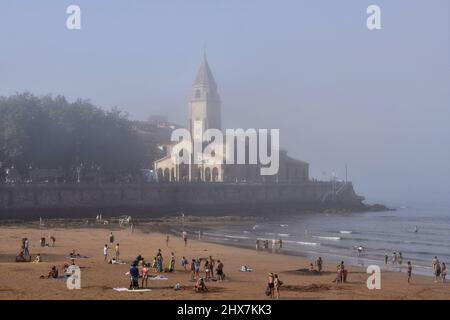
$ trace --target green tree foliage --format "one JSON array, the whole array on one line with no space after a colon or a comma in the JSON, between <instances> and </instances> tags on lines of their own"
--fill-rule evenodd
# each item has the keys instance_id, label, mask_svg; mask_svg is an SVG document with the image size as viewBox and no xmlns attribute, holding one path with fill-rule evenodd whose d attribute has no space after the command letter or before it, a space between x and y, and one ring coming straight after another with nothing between
<instances>
[{"instance_id":1,"label":"green tree foliage","mask_svg":"<svg viewBox=\"0 0 450 320\"><path fill-rule=\"evenodd\" d=\"M113 178L120 175L136 173L144 160L145 149L141 141L132 127L132 123L127 119L127 115L115 108L109 111L105 111L93 105L88 101L80 99L72 103L68 102L63 96L54 97L50 96L38 97L28 93L24 93L0 98L0 157L3 167L13 166L24 174L29 167L47 169L61 168L69 176L75 167L82 165L86 168L95 168L105 177Z\"/></svg>"}]
</instances>

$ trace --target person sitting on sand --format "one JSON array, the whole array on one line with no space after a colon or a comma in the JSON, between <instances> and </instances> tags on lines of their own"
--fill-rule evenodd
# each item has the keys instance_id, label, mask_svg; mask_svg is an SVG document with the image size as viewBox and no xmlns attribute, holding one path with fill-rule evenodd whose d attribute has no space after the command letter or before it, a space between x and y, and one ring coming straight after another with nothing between
<instances>
[{"instance_id":1,"label":"person sitting on sand","mask_svg":"<svg viewBox=\"0 0 450 320\"><path fill-rule=\"evenodd\" d=\"M15 257L16 262L30 262L31 257L29 256L25 256L23 251L21 251L16 257L16 259Z\"/></svg>"},{"instance_id":2,"label":"person sitting on sand","mask_svg":"<svg viewBox=\"0 0 450 320\"><path fill-rule=\"evenodd\" d=\"M38 253L35 258L33 262L35 263L39 263L42 262L41 256L40 253Z\"/></svg>"},{"instance_id":3,"label":"person sitting on sand","mask_svg":"<svg viewBox=\"0 0 450 320\"><path fill-rule=\"evenodd\" d=\"M208 290L205 283L204 279L200 277L197 281L196 285L194 287L195 291L198 292L204 292L208 291Z\"/></svg>"},{"instance_id":4,"label":"person sitting on sand","mask_svg":"<svg viewBox=\"0 0 450 320\"><path fill-rule=\"evenodd\" d=\"M313 263L310 263L309 270L310 272L314 272L315 271Z\"/></svg>"},{"instance_id":5,"label":"person sitting on sand","mask_svg":"<svg viewBox=\"0 0 450 320\"><path fill-rule=\"evenodd\" d=\"M55 267L57 266L53 266L49 273L48 274L48 278L52 278L54 279L58 278L59 273L57 268Z\"/></svg>"}]
</instances>

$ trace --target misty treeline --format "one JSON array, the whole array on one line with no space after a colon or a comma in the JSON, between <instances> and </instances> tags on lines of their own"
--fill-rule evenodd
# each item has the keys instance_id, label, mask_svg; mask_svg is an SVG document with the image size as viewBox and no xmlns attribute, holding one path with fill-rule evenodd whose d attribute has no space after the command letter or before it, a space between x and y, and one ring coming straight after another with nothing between
<instances>
[{"instance_id":1,"label":"misty treeline","mask_svg":"<svg viewBox=\"0 0 450 320\"><path fill-rule=\"evenodd\" d=\"M132 122L127 119L127 115L116 108L106 111L93 105L89 101L80 99L69 103L64 96L46 96L38 97L29 93L22 93L7 97L0 97L0 153L1 171L13 167L24 177L33 169L56 169L64 174L64 180L75 180L77 168L81 173L102 178L111 181L116 181L121 177L135 175L145 162L145 157L148 152L132 126Z\"/></svg>"}]
</instances>

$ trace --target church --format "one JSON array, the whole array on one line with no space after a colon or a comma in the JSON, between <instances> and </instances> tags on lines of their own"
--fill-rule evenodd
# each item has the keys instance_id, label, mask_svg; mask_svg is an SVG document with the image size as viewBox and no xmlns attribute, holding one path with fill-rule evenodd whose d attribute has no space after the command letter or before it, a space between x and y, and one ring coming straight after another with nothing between
<instances>
[{"instance_id":1,"label":"church","mask_svg":"<svg viewBox=\"0 0 450 320\"><path fill-rule=\"evenodd\" d=\"M192 159L195 155L190 155L191 161L178 163L174 162L171 155L173 150L189 149L182 145L185 141L180 141L165 146L166 156L155 161L154 167L159 182L213 182L218 183L222 182L233 183L304 183L309 181L309 164L305 162L289 157L286 150L279 150L279 161L278 172L273 175L260 175L261 164L233 164L225 163L224 157L209 156L203 156L200 162ZM189 116L187 126L193 143L195 139L203 140L202 133L209 129L222 130L221 113L221 101L217 85L205 55L193 83L188 104L188 112ZM246 158L248 158L248 145L245 146ZM201 128L198 127L197 123L201 123Z\"/></svg>"}]
</instances>

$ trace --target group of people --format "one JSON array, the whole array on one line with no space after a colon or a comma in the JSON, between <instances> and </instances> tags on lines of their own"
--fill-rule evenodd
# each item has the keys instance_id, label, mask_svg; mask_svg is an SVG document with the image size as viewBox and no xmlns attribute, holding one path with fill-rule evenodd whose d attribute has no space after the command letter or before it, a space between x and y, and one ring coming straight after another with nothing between
<instances>
[{"instance_id":1,"label":"group of people","mask_svg":"<svg viewBox=\"0 0 450 320\"><path fill-rule=\"evenodd\" d=\"M107 243L104 245L103 250L104 261L108 261L108 263L113 263L120 262L120 244L118 243L114 246L114 242L115 238L112 232L110 232L109 237L109 242L112 247L114 247L114 255L113 255L112 259L108 260L108 252L110 249L110 248Z\"/></svg>"},{"instance_id":2,"label":"group of people","mask_svg":"<svg viewBox=\"0 0 450 320\"><path fill-rule=\"evenodd\" d=\"M432 265L433 271L435 278L435 282L437 282L439 278L440 276L443 282L445 282L446 280L447 271L445 262L440 263L439 259L435 256L432 261Z\"/></svg>"},{"instance_id":3,"label":"group of people","mask_svg":"<svg viewBox=\"0 0 450 320\"><path fill-rule=\"evenodd\" d=\"M336 269L337 271L336 277L333 281L333 282L340 283L346 283L347 281L348 270L345 268L344 261L341 261L341 263L337 265Z\"/></svg>"},{"instance_id":4,"label":"group of people","mask_svg":"<svg viewBox=\"0 0 450 320\"><path fill-rule=\"evenodd\" d=\"M262 249L265 250L269 250L269 240L256 239L256 251L258 251ZM282 249L282 241L281 239L275 240L277 239L272 239L272 249L273 251L277 251Z\"/></svg>"},{"instance_id":5,"label":"group of people","mask_svg":"<svg viewBox=\"0 0 450 320\"><path fill-rule=\"evenodd\" d=\"M273 298L278 299L280 298L280 288L283 283L279 278L277 274L270 272L268 275L268 282L266 290L266 295L273 299Z\"/></svg>"}]
</instances>

